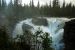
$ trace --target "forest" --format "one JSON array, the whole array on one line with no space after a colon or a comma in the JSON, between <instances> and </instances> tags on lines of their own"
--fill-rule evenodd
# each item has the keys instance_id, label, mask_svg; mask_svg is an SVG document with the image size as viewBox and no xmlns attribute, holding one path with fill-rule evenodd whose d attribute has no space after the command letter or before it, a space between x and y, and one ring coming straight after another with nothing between
<instances>
[{"instance_id":1,"label":"forest","mask_svg":"<svg viewBox=\"0 0 75 50\"><path fill-rule=\"evenodd\" d=\"M42 45L43 49L40 49L43 50L54 50L51 46L52 40L50 36L49 38L49 33L44 32L43 33L41 29L41 32L39 28L39 30L34 33L36 34L32 34L30 31L26 30L23 34L24 35L17 35L17 37L13 39L12 37L12 33L10 33L14 30L12 29L16 24L16 23L22 20L26 20L24 19L29 18L35 17L33 18L38 17L57 17L61 18L59 17L74 18L75 16L74 12L75 14L75 5L72 5L72 3L66 4L65 1L63 3L61 7L60 4L59 0L54 0L51 2L50 0L49 6L46 2L46 5L44 5L40 6L40 4L39 0L37 6L34 5L34 0L31 0L29 4L29 5L24 4L24 7L22 4L22 0L13 0L15 1L10 0L10 1L7 5L6 0L0 0L0 20L1 20L1 17L6 17L4 18L8 20L8 22L7 24L5 20L5 25L3 26L0 25L0 50L40 50L39 48L40 46L37 45L37 43L40 45ZM32 39L35 44L33 48L31 45L33 44L31 44L32 40L31 42ZM40 42L36 39L41 38L42 39L42 43L40 40ZM9 32L8 29L11 30L13 30ZM1 23L0 24L4 21L1 21L0 21ZM43 34L43 35L40 34L44 33ZM36 45L38 46L35 46Z\"/></svg>"},{"instance_id":2,"label":"forest","mask_svg":"<svg viewBox=\"0 0 75 50\"><path fill-rule=\"evenodd\" d=\"M44 5L40 6L40 4L39 0L37 6L34 5L34 0L31 0L29 4L29 5L24 4L24 7L22 4L22 0L13 0L15 1L10 0L9 4L6 3L6 0L1 0L3 1L0 0L0 16L4 16L10 21L14 23L19 21L23 20L27 18L36 17L61 17L74 18L75 14L74 15L75 11L75 5L72 5L72 3L67 4L66 5L65 0L64 1L61 7L60 4L59 0L54 0L51 2L50 0L49 6L46 2L46 5ZM15 19L15 22L14 21Z\"/></svg>"},{"instance_id":3,"label":"forest","mask_svg":"<svg viewBox=\"0 0 75 50\"><path fill-rule=\"evenodd\" d=\"M46 5L44 5L40 6L40 4L39 0L37 6L34 5L34 1L32 0L30 1L29 5L24 4L24 7L22 4L22 0L13 0L15 1L10 0L10 3L8 4L7 5L6 0L2 0L2 3L0 0L0 14L2 14L8 17L13 18L18 18L19 20L19 18L32 17L30 16L35 17L39 16L44 17L42 16L51 17L70 17L71 18L75 16L74 12L75 14L75 5L72 5L72 3L66 4L65 1L63 3L61 7L60 4L59 0L54 0L51 2L50 0L49 6L46 2Z\"/></svg>"}]
</instances>

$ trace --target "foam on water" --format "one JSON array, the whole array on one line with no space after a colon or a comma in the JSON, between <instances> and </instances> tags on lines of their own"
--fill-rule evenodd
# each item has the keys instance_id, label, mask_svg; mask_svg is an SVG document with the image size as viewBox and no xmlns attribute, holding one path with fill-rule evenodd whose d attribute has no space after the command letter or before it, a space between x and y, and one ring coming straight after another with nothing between
<instances>
[{"instance_id":1,"label":"foam on water","mask_svg":"<svg viewBox=\"0 0 75 50\"><path fill-rule=\"evenodd\" d=\"M63 32L64 32L63 26L66 21L69 21L69 19L65 18L46 18L48 22L48 26L42 26L44 25L40 26L35 25L32 23L32 19L33 18L24 20L17 24L15 30L13 31L14 37L18 34L22 34L23 32L22 27L23 23L27 24L33 27L33 28L35 28L30 31L34 32L40 27L41 28L43 32L47 32L50 33L51 37L52 35L52 39L53 43L52 41L52 47L56 50L62 50L64 46L64 43L62 41ZM62 25L61 26L61 24L62 24ZM60 28L59 29L59 27L60 27Z\"/></svg>"}]
</instances>

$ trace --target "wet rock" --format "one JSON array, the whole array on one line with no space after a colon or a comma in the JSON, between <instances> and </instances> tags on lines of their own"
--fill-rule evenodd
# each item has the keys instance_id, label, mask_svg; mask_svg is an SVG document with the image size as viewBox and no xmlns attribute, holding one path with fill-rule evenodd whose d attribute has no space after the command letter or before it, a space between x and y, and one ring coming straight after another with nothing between
<instances>
[{"instance_id":1,"label":"wet rock","mask_svg":"<svg viewBox=\"0 0 75 50\"><path fill-rule=\"evenodd\" d=\"M33 27L27 24L23 23L22 27L23 31L24 33L24 31L32 29Z\"/></svg>"},{"instance_id":2,"label":"wet rock","mask_svg":"<svg viewBox=\"0 0 75 50\"><path fill-rule=\"evenodd\" d=\"M46 19L42 18L33 18L32 21L33 24L38 25L42 25L47 26L48 24Z\"/></svg>"},{"instance_id":3,"label":"wet rock","mask_svg":"<svg viewBox=\"0 0 75 50\"><path fill-rule=\"evenodd\" d=\"M27 24L23 23L22 27L23 31L23 35L25 35L25 40L27 44L31 45L31 40L32 36L31 31L30 31L33 27Z\"/></svg>"},{"instance_id":4,"label":"wet rock","mask_svg":"<svg viewBox=\"0 0 75 50\"><path fill-rule=\"evenodd\" d=\"M72 20L68 22L65 23L64 29L64 33L63 37L65 45L65 49L63 50L75 50L75 19L73 20Z\"/></svg>"}]
</instances>

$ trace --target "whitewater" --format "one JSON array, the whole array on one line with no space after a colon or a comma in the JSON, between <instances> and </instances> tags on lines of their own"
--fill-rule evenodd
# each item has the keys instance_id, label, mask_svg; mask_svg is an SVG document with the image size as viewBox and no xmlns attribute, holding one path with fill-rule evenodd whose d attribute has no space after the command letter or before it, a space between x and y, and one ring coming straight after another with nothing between
<instances>
[{"instance_id":1,"label":"whitewater","mask_svg":"<svg viewBox=\"0 0 75 50\"><path fill-rule=\"evenodd\" d=\"M41 25L41 26L36 25L33 23L32 22L32 18L28 18L25 20L23 20L16 24L15 28L13 32L13 37L16 37L17 34L21 35L23 32L22 27L23 23L27 24L33 27L35 29L31 29L32 33L33 32L37 31L39 27L41 28L43 32L47 32L51 34L50 35L52 38L52 46L54 49L55 50L63 50L64 46L64 44L62 40L63 38L64 29L63 28L65 24L65 22L67 22L71 20L72 19L64 18L47 18L43 17L47 20L48 26Z\"/></svg>"}]
</instances>

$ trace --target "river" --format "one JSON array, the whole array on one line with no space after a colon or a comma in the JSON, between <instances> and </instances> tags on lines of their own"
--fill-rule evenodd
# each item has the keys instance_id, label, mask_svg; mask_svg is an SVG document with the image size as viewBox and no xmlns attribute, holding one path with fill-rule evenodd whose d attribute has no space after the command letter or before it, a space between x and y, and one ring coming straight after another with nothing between
<instances>
[{"instance_id":1,"label":"river","mask_svg":"<svg viewBox=\"0 0 75 50\"><path fill-rule=\"evenodd\" d=\"M64 44L62 38L63 40L62 36L63 38L64 29L63 28L65 24L65 22L70 21L72 19L64 18L45 18L44 16L44 19L46 19L48 24L47 26L41 25L34 25L36 24L32 23L32 20L35 20L33 18L29 18L25 20L23 20L16 24L15 28L13 32L13 37L16 37L17 34L22 34L23 32L23 31L22 27L23 23L27 24L33 27L35 29L31 29L32 32L36 31L38 27L39 28L40 27L41 28L43 32L47 32L51 34L50 35L52 38L52 47L56 50L62 50L64 48ZM41 18L41 17L40 16L40 18Z\"/></svg>"}]
</instances>

